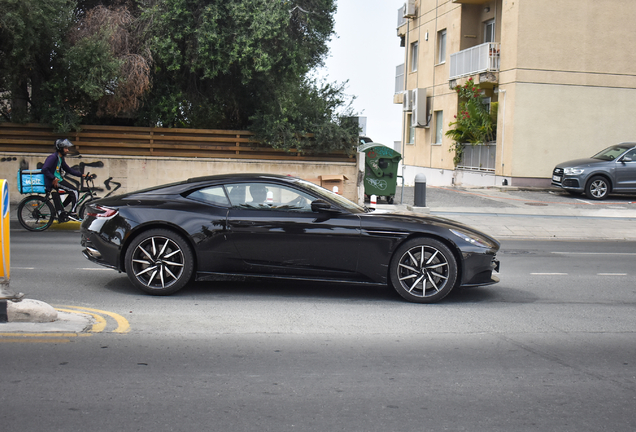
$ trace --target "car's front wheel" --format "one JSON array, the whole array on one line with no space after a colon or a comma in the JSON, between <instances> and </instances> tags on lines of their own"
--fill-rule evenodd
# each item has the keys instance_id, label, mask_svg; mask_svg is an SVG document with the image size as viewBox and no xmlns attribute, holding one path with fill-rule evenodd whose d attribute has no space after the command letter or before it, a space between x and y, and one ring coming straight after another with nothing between
<instances>
[{"instance_id":1,"label":"car's front wheel","mask_svg":"<svg viewBox=\"0 0 636 432\"><path fill-rule=\"evenodd\" d=\"M439 301L449 294L455 285L458 275L457 261L449 248L438 240L427 238L417 238L408 241L398 248L394 254L390 266L390 281L395 290L406 300L419 303L433 303Z\"/></svg>"},{"instance_id":2,"label":"car's front wheel","mask_svg":"<svg viewBox=\"0 0 636 432\"><path fill-rule=\"evenodd\" d=\"M132 283L143 291L153 295L170 295L183 288L191 279L194 269L194 260L192 251L186 240L178 234L172 231L164 229L154 229L143 233L134 239L126 251L125 264L127 274Z\"/></svg>"},{"instance_id":3,"label":"car's front wheel","mask_svg":"<svg viewBox=\"0 0 636 432\"><path fill-rule=\"evenodd\" d=\"M605 199L608 195L610 191L610 184L604 177L600 176L593 176L588 182L586 186L585 192L586 196L590 199L597 200Z\"/></svg>"}]
</instances>

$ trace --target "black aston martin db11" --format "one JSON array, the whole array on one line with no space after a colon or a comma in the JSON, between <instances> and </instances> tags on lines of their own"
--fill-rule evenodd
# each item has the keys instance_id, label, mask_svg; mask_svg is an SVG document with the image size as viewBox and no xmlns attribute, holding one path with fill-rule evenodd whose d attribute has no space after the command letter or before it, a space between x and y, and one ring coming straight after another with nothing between
<instances>
[{"instance_id":1,"label":"black aston martin db11","mask_svg":"<svg viewBox=\"0 0 636 432\"><path fill-rule=\"evenodd\" d=\"M81 227L83 254L89 260L127 274L132 283L145 292L156 295L169 295L181 289L191 280L218 280L219 276L261 277L381 285L389 284L405 299L413 302L430 303L441 300L455 287L495 284L499 279L492 274L500 266L495 256L501 245L492 237L454 221L412 213L372 211L308 181L293 177L264 174L235 174L201 177L91 202Z\"/></svg>"}]
</instances>

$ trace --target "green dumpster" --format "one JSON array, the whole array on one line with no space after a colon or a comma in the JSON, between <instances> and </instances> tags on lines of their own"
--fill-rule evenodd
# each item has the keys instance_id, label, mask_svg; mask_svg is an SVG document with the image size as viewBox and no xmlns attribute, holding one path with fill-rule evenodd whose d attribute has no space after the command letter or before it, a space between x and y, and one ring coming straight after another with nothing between
<instances>
[{"instance_id":1,"label":"green dumpster","mask_svg":"<svg viewBox=\"0 0 636 432\"><path fill-rule=\"evenodd\" d=\"M386 199L387 203L392 204L396 190L398 165L402 157L400 153L385 145L374 142L370 142L359 146L359 151L365 153L365 162L364 191L366 196L376 195L378 200L383 197Z\"/></svg>"}]
</instances>

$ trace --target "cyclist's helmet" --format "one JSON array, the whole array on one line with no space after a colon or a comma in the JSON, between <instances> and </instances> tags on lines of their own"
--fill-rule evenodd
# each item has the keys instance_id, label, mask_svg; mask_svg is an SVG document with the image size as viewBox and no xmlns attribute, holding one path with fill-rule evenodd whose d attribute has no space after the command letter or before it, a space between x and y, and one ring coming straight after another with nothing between
<instances>
[{"instance_id":1,"label":"cyclist's helmet","mask_svg":"<svg viewBox=\"0 0 636 432\"><path fill-rule=\"evenodd\" d=\"M55 143L55 147L58 152L62 152L64 148L68 148L69 150L69 154L74 155L78 154L78 152L76 148L72 142L67 139L58 139Z\"/></svg>"}]
</instances>

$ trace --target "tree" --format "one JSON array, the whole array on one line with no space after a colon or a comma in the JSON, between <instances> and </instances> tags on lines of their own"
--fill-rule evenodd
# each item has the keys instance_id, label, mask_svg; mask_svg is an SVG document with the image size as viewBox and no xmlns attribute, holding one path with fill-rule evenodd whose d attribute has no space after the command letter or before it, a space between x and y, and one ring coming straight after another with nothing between
<instances>
[{"instance_id":1,"label":"tree","mask_svg":"<svg viewBox=\"0 0 636 432\"><path fill-rule=\"evenodd\" d=\"M458 114L455 117L455 121L448 125L453 128L446 132L446 135L452 138L454 142L449 151L455 153L454 160L455 166L460 162L463 151L463 145L469 143L473 145L483 144L490 141L494 140L495 136L496 116L496 104L492 104L490 112L487 106L483 101L484 97L479 85L474 83L472 78L469 78L463 86L456 86L455 89L458 94L460 101Z\"/></svg>"},{"instance_id":2,"label":"tree","mask_svg":"<svg viewBox=\"0 0 636 432\"><path fill-rule=\"evenodd\" d=\"M66 131L77 128L83 120L109 115L136 108L140 96L149 87L149 51L145 57L135 53L127 42L136 39L127 37L134 20L123 6L116 9L108 9L100 5L95 7L88 1L80 3L73 0L0 0L0 91L5 97L0 107L0 115L7 121L20 122L33 121L53 124L57 131ZM80 9L80 4L90 4L92 8L88 10Z\"/></svg>"},{"instance_id":3,"label":"tree","mask_svg":"<svg viewBox=\"0 0 636 432\"><path fill-rule=\"evenodd\" d=\"M145 9L142 18L147 22L155 65L153 76L153 90L148 94L140 118L143 123L175 127L251 129L260 141L281 148L302 147L307 150L326 150L333 146L351 148L357 141L358 129L343 126L343 118L351 112L344 99L343 86L327 85L320 87L307 76L310 71L321 64L328 51L327 42L333 34L334 0L310 0L288 1L254 0L229 1L223 0L162 0ZM313 134L314 140L300 142L296 137ZM329 137L339 138L337 145L328 143ZM342 115L337 115L337 108L342 108Z\"/></svg>"},{"instance_id":4,"label":"tree","mask_svg":"<svg viewBox=\"0 0 636 432\"><path fill-rule=\"evenodd\" d=\"M354 113L344 93L344 84L317 82L309 78L310 72L322 64L328 49L327 43L333 33L336 0L0 0L0 38L0 93L8 96L0 114L8 121L50 122L59 132L77 128L83 123L125 123L149 126L236 129L253 130L262 143L281 148L296 148L304 151L351 150L357 143L358 127L345 119Z\"/></svg>"}]
</instances>

